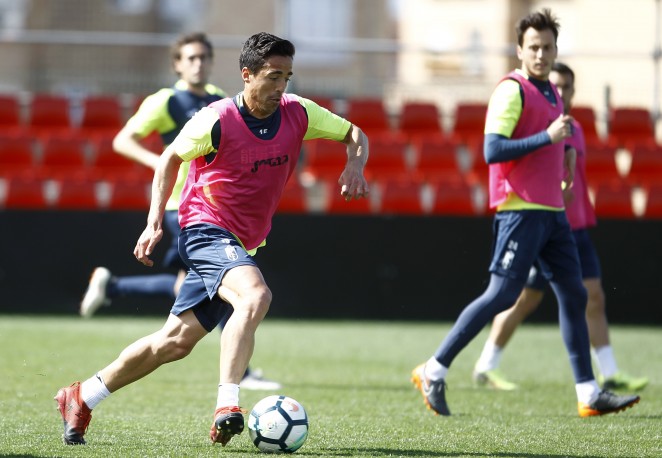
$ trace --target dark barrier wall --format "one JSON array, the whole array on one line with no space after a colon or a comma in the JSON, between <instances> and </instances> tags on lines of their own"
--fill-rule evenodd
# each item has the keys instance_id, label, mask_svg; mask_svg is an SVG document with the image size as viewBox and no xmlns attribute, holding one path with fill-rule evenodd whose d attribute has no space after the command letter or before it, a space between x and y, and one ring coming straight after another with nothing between
<instances>
[{"instance_id":1,"label":"dark barrier wall","mask_svg":"<svg viewBox=\"0 0 662 458\"><path fill-rule=\"evenodd\" d=\"M486 284L491 242L491 217L479 218L280 215L275 218L268 246L259 250L256 259L274 295L270 316L278 317L440 320L454 320L464 305L482 292ZM34 212L0 211L0 313L75 313L92 268L102 264L116 274L148 274L162 271L143 267L132 256L133 247L145 224L146 212ZM662 324L659 296L662 221L603 220L591 234L602 259L603 278L610 321L624 323ZM100 310L100 314L166 314L172 302L169 298L134 298L116 298L112 307ZM530 320L557 322L556 303L550 291L541 307ZM158 246L155 259L160 261L166 241Z\"/></svg>"}]
</instances>

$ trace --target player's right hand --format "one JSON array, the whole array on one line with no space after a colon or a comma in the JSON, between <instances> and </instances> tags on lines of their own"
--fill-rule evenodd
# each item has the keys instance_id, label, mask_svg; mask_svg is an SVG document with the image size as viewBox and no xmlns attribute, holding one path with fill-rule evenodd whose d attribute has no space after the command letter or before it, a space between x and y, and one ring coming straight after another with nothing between
<instances>
[{"instance_id":1,"label":"player's right hand","mask_svg":"<svg viewBox=\"0 0 662 458\"><path fill-rule=\"evenodd\" d=\"M161 227L153 227L148 225L141 235L134 249L134 255L138 261L147 266L151 267L155 263L149 257L153 252L156 245L161 239L163 235L163 231Z\"/></svg>"}]
</instances>

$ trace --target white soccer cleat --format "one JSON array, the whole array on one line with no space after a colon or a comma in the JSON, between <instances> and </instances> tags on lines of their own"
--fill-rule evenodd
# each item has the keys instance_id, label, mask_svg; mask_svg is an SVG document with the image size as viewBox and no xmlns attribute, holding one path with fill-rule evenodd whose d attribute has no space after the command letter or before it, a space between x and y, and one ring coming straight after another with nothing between
<instances>
[{"instance_id":1,"label":"white soccer cleat","mask_svg":"<svg viewBox=\"0 0 662 458\"><path fill-rule=\"evenodd\" d=\"M112 276L110 271L104 267L97 267L93 272L90 278L88 288L81 303L79 312L82 317L89 318L103 305L110 304L110 300L107 298L106 291L107 286Z\"/></svg>"},{"instance_id":2,"label":"white soccer cleat","mask_svg":"<svg viewBox=\"0 0 662 458\"><path fill-rule=\"evenodd\" d=\"M249 369L248 374L241 380L240 384L240 388L248 390L278 390L282 388L281 384L275 381L264 378L262 371L259 369Z\"/></svg>"}]
</instances>

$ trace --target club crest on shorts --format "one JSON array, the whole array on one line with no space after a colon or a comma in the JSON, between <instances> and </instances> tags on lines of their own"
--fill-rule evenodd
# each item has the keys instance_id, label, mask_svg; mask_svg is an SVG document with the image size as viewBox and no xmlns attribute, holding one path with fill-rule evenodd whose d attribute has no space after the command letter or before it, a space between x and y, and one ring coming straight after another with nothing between
<instances>
[{"instance_id":1,"label":"club crest on shorts","mask_svg":"<svg viewBox=\"0 0 662 458\"><path fill-rule=\"evenodd\" d=\"M236 250L234 246L230 245L229 245L225 247L225 253L228 259L234 261L238 259L238 255Z\"/></svg>"},{"instance_id":2,"label":"club crest on shorts","mask_svg":"<svg viewBox=\"0 0 662 458\"><path fill-rule=\"evenodd\" d=\"M508 243L508 251L506 251L501 261L501 265L503 269L509 269L511 266L515 256L518 245L517 241L510 240Z\"/></svg>"}]
</instances>

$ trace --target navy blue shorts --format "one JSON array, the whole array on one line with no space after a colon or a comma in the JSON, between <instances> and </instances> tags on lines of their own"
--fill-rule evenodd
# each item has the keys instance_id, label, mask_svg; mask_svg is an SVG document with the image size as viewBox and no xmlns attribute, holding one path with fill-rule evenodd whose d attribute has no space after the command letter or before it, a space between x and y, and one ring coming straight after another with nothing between
<instances>
[{"instance_id":1,"label":"navy blue shorts","mask_svg":"<svg viewBox=\"0 0 662 458\"><path fill-rule=\"evenodd\" d=\"M598 256L590 237L587 229L580 229L572 232L577 246L578 253L583 279L601 278L601 270ZM540 274L540 268L537 262L531 269L527 280L526 287L543 291L546 287L549 281Z\"/></svg>"},{"instance_id":2,"label":"navy blue shorts","mask_svg":"<svg viewBox=\"0 0 662 458\"><path fill-rule=\"evenodd\" d=\"M167 210L164 214L164 224L165 228L170 234L171 238L171 242L165 254L163 262L164 267L169 268L175 268L179 270L187 270L187 266L182 260L179 254L178 245L178 241L181 230L178 220L178 210Z\"/></svg>"},{"instance_id":3,"label":"navy blue shorts","mask_svg":"<svg viewBox=\"0 0 662 458\"><path fill-rule=\"evenodd\" d=\"M575 240L572 234L565 212L561 211L527 210L497 212L494 217L493 230L493 252L489 271L496 274L525 282L529 276L530 270L536 261L539 261L540 271L546 279L579 277L581 273Z\"/></svg>"},{"instance_id":4,"label":"navy blue shorts","mask_svg":"<svg viewBox=\"0 0 662 458\"><path fill-rule=\"evenodd\" d=\"M171 314L178 315L191 308L202 326L210 332L217 326L225 314L230 312L231 305L220 298L217 293L225 273L233 268L243 265L250 265L257 266L253 259L230 232L220 227L209 224L199 224L183 228L179 237L179 253L183 261L188 267L188 271L179 293L171 310Z\"/></svg>"}]
</instances>

